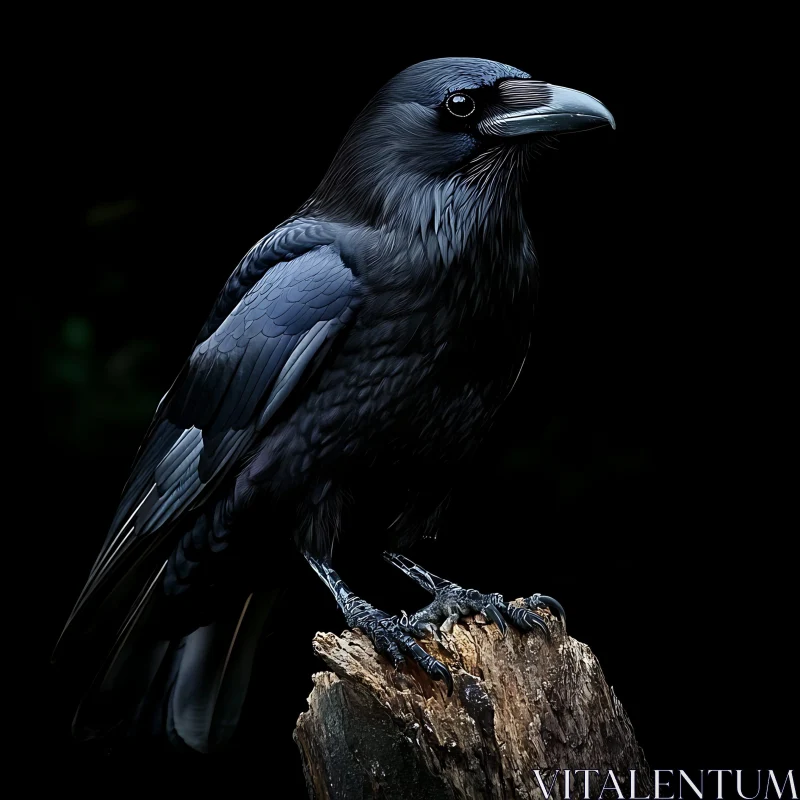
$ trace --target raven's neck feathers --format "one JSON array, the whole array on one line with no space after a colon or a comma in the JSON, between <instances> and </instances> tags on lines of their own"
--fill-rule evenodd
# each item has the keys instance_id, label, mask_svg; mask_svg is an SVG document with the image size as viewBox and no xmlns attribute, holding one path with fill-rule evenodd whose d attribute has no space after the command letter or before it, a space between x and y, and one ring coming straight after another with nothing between
<instances>
[{"instance_id":1,"label":"raven's neck feathers","mask_svg":"<svg viewBox=\"0 0 800 800\"><path fill-rule=\"evenodd\" d=\"M520 189L529 152L526 146L498 146L480 154L465 167L447 176L430 176L407 171L399 174L378 167L366 182L360 169L347 173L333 169L300 212L355 225L366 225L381 233L397 247L406 248L421 243L425 262L419 266L428 272L427 278L445 278L455 264L462 270L473 268L486 278L487 269L509 289L532 282L535 259L520 199ZM465 281L476 286L485 283L469 279L479 275L462 275Z\"/></svg>"}]
</instances>

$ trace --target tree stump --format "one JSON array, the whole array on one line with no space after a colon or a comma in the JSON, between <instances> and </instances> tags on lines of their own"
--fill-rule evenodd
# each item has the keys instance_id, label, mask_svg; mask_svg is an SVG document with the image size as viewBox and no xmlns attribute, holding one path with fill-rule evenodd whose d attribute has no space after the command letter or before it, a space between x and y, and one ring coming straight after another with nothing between
<instances>
[{"instance_id":1,"label":"tree stump","mask_svg":"<svg viewBox=\"0 0 800 800\"><path fill-rule=\"evenodd\" d=\"M612 769L626 797L630 796L630 770L637 770L635 793L643 797L651 791L650 772L624 709L605 680L600 665L588 646L566 635L559 621L544 611L551 633L550 642L540 633L522 633L510 626L505 637L481 615L463 620L438 642L433 637L420 641L425 649L448 666L454 678L454 694L448 699L444 683L431 681L414 663L396 671L361 632L318 633L313 640L314 650L332 672L316 673L307 711L300 715L293 735L301 753L309 795L316 800L442 800L498 798L543 798L539 777L556 800L566 798L564 770L570 770L571 797L584 797L584 774L574 775L575 770L600 770L601 776L590 775L590 797L596 797ZM618 797L618 792L609 790L603 797Z\"/></svg>"}]
</instances>

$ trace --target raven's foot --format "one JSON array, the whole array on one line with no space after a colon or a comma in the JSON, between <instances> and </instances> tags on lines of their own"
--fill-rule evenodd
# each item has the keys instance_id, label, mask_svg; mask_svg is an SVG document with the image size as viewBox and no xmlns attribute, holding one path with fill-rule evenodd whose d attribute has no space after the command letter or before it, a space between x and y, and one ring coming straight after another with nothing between
<instances>
[{"instance_id":1,"label":"raven's foot","mask_svg":"<svg viewBox=\"0 0 800 800\"><path fill-rule=\"evenodd\" d=\"M383 557L436 597L432 603L412 615L403 614L399 621L401 628L412 635L421 636L428 631L438 639L438 630L449 633L455 623L460 617L479 612L496 624L504 636L507 629L506 618L514 625L524 631L541 629L549 639L550 633L545 620L537 611L545 608L558 617L565 628L565 613L563 607L553 598L545 595L535 594L525 599L522 605L506 603L499 593L484 594L474 589L465 589L451 582L434 575L404 556L386 552Z\"/></svg>"},{"instance_id":2,"label":"raven's foot","mask_svg":"<svg viewBox=\"0 0 800 800\"><path fill-rule=\"evenodd\" d=\"M409 658L415 661L428 676L435 680L443 680L447 686L449 697L453 692L453 680L451 674L445 665L427 653L401 626L397 617L391 617L357 596L350 590L331 566L306 553L305 556L314 570L326 584L334 595L349 628L362 630L372 642L377 652L387 657L397 669Z\"/></svg>"}]
</instances>

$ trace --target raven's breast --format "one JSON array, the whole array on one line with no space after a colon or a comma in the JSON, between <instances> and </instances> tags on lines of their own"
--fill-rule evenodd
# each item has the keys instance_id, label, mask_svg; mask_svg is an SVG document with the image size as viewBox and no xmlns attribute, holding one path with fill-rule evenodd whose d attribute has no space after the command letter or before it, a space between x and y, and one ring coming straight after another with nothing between
<instances>
[{"instance_id":1,"label":"raven's breast","mask_svg":"<svg viewBox=\"0 0 800 800\"><path fill-rule=\"evenodd\" d=\"M529 342L532 307L518 296L505 307L488 305L465 314L464 309L432 293L429 302L397 302L376 304L377 311L360 314L352 328L334 347L300 405L264 442L256 471L275 487L297 487L351 472L407 464L413 468L423 462L444 465L462 460L484 439L497 408L502 404L521 366Z\"/></svg>"},{"instance_id":2,"label":"raven's breast","mask_svg":"<svg viewBox=\"0 0 800 800\"><path fill-rule=\"evenodd\" d=\"M356 326L320 379L319 385L304 407L304 426L320 460L363 454L369 461L421 457L450 461L459 459L482 438L497 407L503 401L520 367L529 341L529 326L510 308L503 314L481 314L464 321L457 309L445 306L417 309L411 313L378 319Z\"/></svg>"}]
</instances>

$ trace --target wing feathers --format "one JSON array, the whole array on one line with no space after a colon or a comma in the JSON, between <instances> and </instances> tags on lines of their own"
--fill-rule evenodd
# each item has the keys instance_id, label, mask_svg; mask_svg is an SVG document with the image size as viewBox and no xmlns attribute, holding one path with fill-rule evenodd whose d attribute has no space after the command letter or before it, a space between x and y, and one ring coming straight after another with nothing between
<instances>
[{"instance_id":1,"label":"wing feathers","mask_svg":"<svg viewBox=\"0 0 800 800\"><path fill-rule=\"evenodd\" d=\"M229 309L228 316L212 326L206 339L198 343L186 367L160 403L157 416L136 461L109 535L68 623L96 596L99 603L138 558L140 539L157 534L155 541L147 545L147 553L173 531L182 515L199 504L255 442L255 435L263 435L270 419L325 354L332 338L350 321L360 299L356 279L334 247L325 244L274 265L246 288L242 282L238 295L227 285L225 303ZM248 281L256 275L252 264L245 270Z\"/></svg>"}]
</instances>

